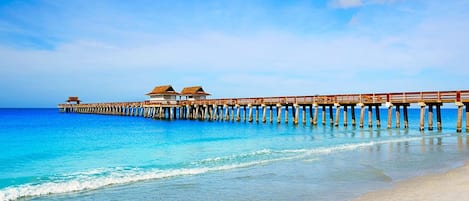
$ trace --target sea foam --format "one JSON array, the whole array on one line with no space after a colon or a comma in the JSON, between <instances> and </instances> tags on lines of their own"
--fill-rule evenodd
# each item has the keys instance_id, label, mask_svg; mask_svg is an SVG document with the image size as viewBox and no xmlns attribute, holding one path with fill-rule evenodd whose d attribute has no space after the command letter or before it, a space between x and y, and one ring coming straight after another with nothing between
<instances>
[{"instance_id":1,"label":"sea foam","mask_svg":"<svg viewBox=\"0 0 469 201\"><path fill-rule=\"evenodd\" d=\"M143 169L131 167L100 168L69 174L54 178L52 181L38 184L28 184L0 189L0 200L15 200L20 198L42 196L46 195L67 193L88 190L92 190L112 185L129 183L148 180L160 179L179 176L203 174L203 173L249 167L264 164L287 160L301 159L313 155L329 154L329 153L356 149L362 147L372 146L378 144L401 142L417 140L421 140L423 137L411 137L413 138L396 139L358 143L346 144L330 147L306 149L278 150L264 149L243 154L211 158L192 163L197 165L215 162L234 162L231 164L227 164L211 167L186 168L165 170L157 169ZM240 158L250 158L254 160L235 164L235 160ZM269 156L267 159L263 158L259 160L259 156Z\"/></svg>"}]
</instances>

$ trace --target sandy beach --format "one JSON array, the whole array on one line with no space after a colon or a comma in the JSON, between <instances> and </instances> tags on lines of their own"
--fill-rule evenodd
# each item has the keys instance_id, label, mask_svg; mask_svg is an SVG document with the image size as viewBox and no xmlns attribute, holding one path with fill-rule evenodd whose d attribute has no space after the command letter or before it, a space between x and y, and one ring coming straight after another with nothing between
<instances>
[{"instance_id":1,"label":"sandy beach","mask_svg":"<svg viewBox=\"0 0 469 201\"><path fill-rule=\"evenodd\" d=\"M463 166L444 173L413 178L399 183L393 188L368 193L355 200L358 201L374 201L378 200L393 201L413 201L422 200L429 201L433 200L436 201L469 200L469 196L467 192L469 188L469 167L468 162Z\"/></svg>"}]
</instances>

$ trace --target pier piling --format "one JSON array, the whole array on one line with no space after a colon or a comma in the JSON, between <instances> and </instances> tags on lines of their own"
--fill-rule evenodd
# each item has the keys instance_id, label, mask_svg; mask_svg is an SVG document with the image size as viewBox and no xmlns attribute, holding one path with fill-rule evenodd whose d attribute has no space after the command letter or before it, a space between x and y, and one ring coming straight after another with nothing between
<instances>
[{"instance_id":1,"label":"pier piling","mask_svg":"<svg viewBox=\"0 0 469 201\"><path fill-rule=\"evenodd\" d=\"M249 122L252 122L253 120L253 106L250 104L248 105L249 109Z\"/></svg>"},{"instance_id":2,"label":"pier piling","mask_svg":"<svg viewBox=\"0 0 469 201\"><path fill-rule=\"evenodd\" d=\"M326 125L326 107L324 104L322 107L322 113L321 111L322 117L322 125Z\"/></svg>"},{"instance_id":3,"label":"pier piling","mask_svg":"<svg viewBox=\"0 0 469 201\"><path fill-rule=\"evenodd\" d=\"M256 121L258 124L259 120L259 106L256 106Z\"/></svg>"},{"instance_id":4,"label":"pier piling","mask_svg":"<svg viewBox=\"0 0 469 201\"><path fill-rule=\"evenodd\" d=\"M464 104L460 102L457 102L456 104L458 108L457 111L457 123L456 128L457 132L462 132L462 113Z\"/></svg>"},{"instance_id":5,"label":"pier piling","mask_svg":"<svg viewBox=\"0 0 469 201\"><path fill-rule=\"evenodd\" d=\"M302 119L303 125L306 125L306 107L304 104L302 107Z\"/></svg>"},{"instance_id":6,"label":"pier piling","mask_svg":"<svg viewBox=\"0 0 469 201\"><path fill-rule=\"evenodd\" d=\"M347 111L348 113L347 109L348 111L348 106L346 105L344 105L343 114L344 118L343 122L343 126L345 127L349 126L347 125L348 123L348 116Z\"/></svg>"},{"instance_id":7,"label":"pier piling","mask_svg":"<svg viewBox=\"0 0 469 201\"><path fill-rule=\"evenodd\" d=\"M264 104L260 105L262 106L262 112L263 110L262 115L262 122L265 123L266 123L266 105Z\"/></svg>"},{"instance_id":8,"label":"pier piling","mask_svg":"<svg viewBox=\"0 0 469 201\"><path fill-rule=\"evenodd\" d=\"M428 107L428 130L431 131L433 130L433 104L429 104Z\"/></svg>"},{"instance_id":9,"label":"pier piling","mask_svg":"<svg viewBox=\"0 0 469 201\"><path fill-rule=\"evenodd\" d=\"M359 127L362 128L364 127L364 121L365 109L365 105L363 103L359 103L360 109L360 118Z\"/></svg>"},{"instance_id":10,"label":"pier piling","mask_svg":"<svg viewBox=\"0 0 469 201\"><path fill-rule=\"evenodd\" d=\"M404 120L404 128L408 128L408 114L407 105L405 105L403 106Z\"/></svg>"},{"instance_id":11,"label":"pier piling","mask_svg":"<svg viewBox=\"0 0 469 201\"><path fill-rule=\"evenodd\" d=\"M317 103L312 104L314 105L315 110L314 110L313 125L317 125L318 115L318 110L319 108Z\"/></svg>"},{"instance_id":12,"label":"pier piling","mask_svg":"<svg viewBox=\"0 0 469 201\"><path fill-rule=\"evenodd\" d=\"M376 120L376 124L379 129L381 126L380 115L380 111L379 106L381 105L375 105Z\"/></svg>"},{"instance_id":13,"label":"pier piling","mask_svg":"<svg viewBox=\"0 0 469 201\"><path fill-rule=\"evenodd\" d=\"M393 105L391 103L387 103L388 114L387 115L387 128L390 129L392 128L392 115Z\"/></svg>"},{"instance_id":14,"label":"pier piling","mask_svg":"<svg viewBox=\"0 0 469 201\"><path fill-rule=\"evenodd\" d=\"M285 106L285 124L288 124L289 118L289 108L288 110L289 107L287 103Z\"/></svg>"},{"instance_id":15,"label":"pier piling","mask_svg":"<svg viewBox=\"0 0 469 201\"><path fill-rule=\"evenodd\" d=\"M396 117L395 116L396 120L396 126L394 127L399 128L400 128L400 105L396 105L396 109L395 113Z\"/></svg>"},{"instance_id":16,"label":"pier piling","mask_svg":"<svg viewBox=\"0 0 469 201\"><path fill-rule=\"evenodd\" d=\"M339 126L339 122L340 118L339 119L340 115L340 104L337 103L335 106L336 106L336 114L335 119L336 117L335 122L335 127L338 127Z\"/></svg>"},{"instance_id":17,"label":"pier piling","mask_svg":"<svg viewBox=\"0 0 469 201\"><path fill-rule=\"evenodd\" d=\"M269 107L269 119L270 123L273 123L273 107L271 104Z\"/></svg>"},{"instance_id":18,"label":"pier piling","mask_svg":"<svg viewBox=\"0 0 469 201\"><path fill-rule=\"evenodd\" d=\"M419 102L418 104L420 107L420 125L419 129L420 131L424 131L424 127L425 115L425 110L426 104L423 102Z\"/></svg>"},{"instance_id":19,"label":"pier piling","mask_svg":"<svg viewBox=\"0 0 469 201\"><path fill-rule=\"evenodd\" d=\"M469 103L465 103L465 107L466 119L466 132L469 132Z\"/></svg>"},{"instance_id":20,"label":"pier piling","mask_svg":"<svg viewBox=\"0 0 469 201\"><path fill-rule=\"evenodd\" d=\"M277 123L280 124L281 122L281 117L282 105L280 104L275 105L277 106Z\"/></svg>"},{"instance_id":21,"label":"pier piling","mask_svg":"<svg viewBox=\"0 0 469 201\"><path fill-rule=\"evenodd\" d=\"M372 123L372 109L373 111L372 105L369 105L368 108L368 127L371 128L372 128L373 124Z\"/></svg>"}]
</instances>

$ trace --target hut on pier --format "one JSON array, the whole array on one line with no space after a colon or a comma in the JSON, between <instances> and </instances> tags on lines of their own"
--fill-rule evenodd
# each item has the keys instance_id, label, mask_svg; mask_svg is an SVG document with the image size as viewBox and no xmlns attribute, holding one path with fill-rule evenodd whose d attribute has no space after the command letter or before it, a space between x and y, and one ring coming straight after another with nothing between
<instances>
[{"instance_id":1,"label":"hut on pier","mask_svg":"<svg viewBox=\"0 0 469 201\"><path fill-rule=\"evenodd\" d=\"M186 97L186 100L205 100L207 96L211 95L210 94L204 91L202 87L200 86L192 86L190 87L186 87L182 90L181 95Z\"/></svg>"},{"instance_id":2,"label":"hut on pier","mask_svg":"<svg viewBox=\"0 0 469 201\"><path fill-rule=\"evenodd\" d=\"M80 104L81 100L80 101L78 97L70 97L65 101L69 104L76 103L76 104Z\"/></svg>"},{"instance_id":3,"label":"hut on pier","mask_svg":"<svg viewBox=\"0 0 469 201\"><path fill-rule=\"evenodd\" d=\"M163 86L157 86L150 92L145 95L151 96L150 97L150 102L169 101L175 101L177 100L176 97L181 94L175 91L171 85L165 85Z\"/></svg>"}]
</instances>

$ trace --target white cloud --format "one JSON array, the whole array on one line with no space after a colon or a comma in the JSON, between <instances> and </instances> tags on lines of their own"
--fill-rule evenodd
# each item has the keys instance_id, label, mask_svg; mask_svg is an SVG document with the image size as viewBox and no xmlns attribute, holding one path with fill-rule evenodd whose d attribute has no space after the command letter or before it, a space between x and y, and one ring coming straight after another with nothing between
<instances>
[{"instance_id":1,"label":"white cloud","mask_svg":"<svg viewBox=\"0 0 469 201\"><path fill-rule=\"evenodd\" d=\"M340 8L344 9L351 8L355 8L364 6L368 5L377 4L390 4L398 2L399 0L356 0L330 0L330 5L334 8Z\"/></svg>"},{"instance_id":2,"label":"white cloud","mask_svg":"<svg viewBox=\"0 0 469 201\"><path fill-rule=\"evenodd\" d=\"M330 4L331 4L332 7L337 8L348 8L359 7L363 5L363 2L360 0L332 0Z\"/></svg>"}]
</instances>

